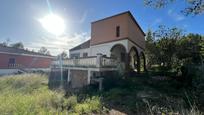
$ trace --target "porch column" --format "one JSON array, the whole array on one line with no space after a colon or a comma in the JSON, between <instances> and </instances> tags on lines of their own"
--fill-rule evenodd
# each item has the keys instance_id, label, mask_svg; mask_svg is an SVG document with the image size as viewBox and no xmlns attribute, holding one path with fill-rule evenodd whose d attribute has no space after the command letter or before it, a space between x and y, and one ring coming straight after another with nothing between
<instances>
[{"instance_id":1,"label":"porch column","mask_svg":"<svg viewBox=\"0 0 204 115\"><path fill-rule=\"evenodd\" d=\"M68 82L70 82L70 73L71 75L70 71L71 72L69 68L68 70Z\"/></svg>"},{"instance_id":2,"label":"porch column","mask_svg":"<svg viewBox=\"0 0 204 115\"><path fill-rule=\"evenodd\" d=\"M91 72L92 71L88 70L88 75L87 82L88 86L90 84L91 76Z\"/></svg>"},{"instance_id":3,"label":"porch column","mask_svg":"<svg viewBox=\"0 0 204 115\"><path fill-rule=\"evenodd\" d=\"M137 60L137 72L140 73L140 57L138 55Z\"/></svg>"}]
</instances>

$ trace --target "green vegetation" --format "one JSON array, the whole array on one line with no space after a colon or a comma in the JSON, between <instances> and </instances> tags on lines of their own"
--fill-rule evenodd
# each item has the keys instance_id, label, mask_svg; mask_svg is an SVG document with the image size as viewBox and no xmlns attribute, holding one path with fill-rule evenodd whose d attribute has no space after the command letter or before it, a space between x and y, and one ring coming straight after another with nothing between
<instances>
[{"instance_id":1,"label":"green vegetation","mask_svg":"<svg viewBox=\"0 0 204 115\"><path fill-rule=\"evenodd\" d=\"M28 114L68 114L108 114L114 113L121 114L119 113L134 114L186 114L193 115L202 114L201 110L203 109L204 101L202 98L204 93L202 85L200 88L202 89L195 90L188 88L188 89L181 86L180 83L173 79L167 80L161 80L155 79L148 77L148 74L142 75L141 73L140 77L128 77L126 80L121 77L111 77L104 81L105 86L102 92L97 91L93 86L87 87L83 89L76 91L68 91L66 92L62 90L49 90L47 83L47 75L35 74L27 74L21 75L7 76L0 78L0 114L17 114L21 115ZM110 80L114 81L115 83L110 85Z\"/></svg>"},{"instance_id":2,"label":"green vegetation","mask_svg":"<svg viewBox=\"0 0 204 115\"><path fill-rule=\"evenodd\" d=\"M182 12L182 13L187 16L189 15L193 15L193 16L201 14L204 12L204 1L202 0L186 0L185 2L187 3L183 4L186 7L180 11ZM145 5L148 6L155 8L158 8L156 9L160 8L167 7L165 6L172 4L170 3L178 2L178 0L143 0ZM184 7L179 7L182 8ZM182 5L181 3L180 5Z\"/></svg>"},{"instance_id":3,"label":"green vegetation","mask_svg":"<svg viewBox=\"0 0 204 115\"><path fill-rule=\"evenodd\" d=\"M100 98L95 96L90 98L87 98L83 100L78 100L76 96L75 95L71 95L67 97L64 96L64 92L59 90L57 91L52 91L48 89L47 83L48 83L47 79L47 75L33 74L27 74L23 75L19 75L7 76L0 78L0 113L4 115L8 115L12 114L19 115L23 115L27 114L32 115L41 114L39 115L50 114L73 114L75 113L80 114L96 112L96 113L99 112L101 106L100 99Z\"/></svg>"}]
</instances>

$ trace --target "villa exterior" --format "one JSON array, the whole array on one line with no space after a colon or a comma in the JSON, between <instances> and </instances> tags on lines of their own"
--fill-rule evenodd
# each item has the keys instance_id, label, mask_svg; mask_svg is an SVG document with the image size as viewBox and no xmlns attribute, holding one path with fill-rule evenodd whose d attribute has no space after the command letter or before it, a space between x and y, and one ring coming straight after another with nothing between
<instances>
[{"instance_id":1,"label":"villa exterior","mask_svg":"<svg viewBox=\"0 0 204 115\"><path fill-rule=\"evenodd\" d=\"M40 71L50 71L51 62L53 61L53 57L48 55L43 55L35 52L27 51L28 50L14 48L1 45L0 46L0 75L8 74L21 73L27 72Z\"/></svg>"},{"instance_id":2,"label":"villa exterior","mask_svg":"<svg viewBox=\"0 0 204 115\"><path fill-rule=\"evenodd\" d=\"M122 71L133 70L139 72L145 70L145 58L144 54L145 46L145 34L130 12L129 11L99 20L91 23L91 39L69 50L70 58L66 60L60 61L53 61L53 69L58 69L62 66L64 71L67 71L64 77L71 85L74 88L81 87L90 84L92 80L95 80L96 76L98 76L104 72L121 70Z\"/></svg>"}]
</instances>

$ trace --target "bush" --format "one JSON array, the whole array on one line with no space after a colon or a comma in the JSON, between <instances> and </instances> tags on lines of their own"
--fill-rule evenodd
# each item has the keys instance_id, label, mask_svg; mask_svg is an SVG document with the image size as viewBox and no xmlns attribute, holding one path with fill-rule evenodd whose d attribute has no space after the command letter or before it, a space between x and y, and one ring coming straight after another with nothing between
<instances>
[{"instance_id":1,"label":"bush","mask_svg":"<svg viewBox=\"0 0 204 115\"><path fill-rule=\"evenodd\" d=\"M102 107L102 105L100 101L100 98L99 97L95 97L94 95L94 97L86 99L83 103L78 104L74 107L74 111L78 114L88 114L95 113L99 113Z\"/></svg>"}]
</instances>

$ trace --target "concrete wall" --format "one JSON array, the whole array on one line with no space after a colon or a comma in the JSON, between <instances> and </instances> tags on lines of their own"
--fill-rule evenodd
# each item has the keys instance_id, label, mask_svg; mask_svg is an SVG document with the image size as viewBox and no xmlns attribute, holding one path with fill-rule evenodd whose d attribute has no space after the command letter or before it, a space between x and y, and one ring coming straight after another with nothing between
<instances>
[{"instance_id":1,"label":"concrete wall","mask_svg":"<svg viewBox=\"0 0 204 115\"><path fill-rule=\"evenodd\" d=\"M70 70L71 74L70 73L71 84L72 88L80 88L84 86L88 85L88 81L87 83L88 79L88 71L84 70Z\"/></svg>"}]
</instances>

